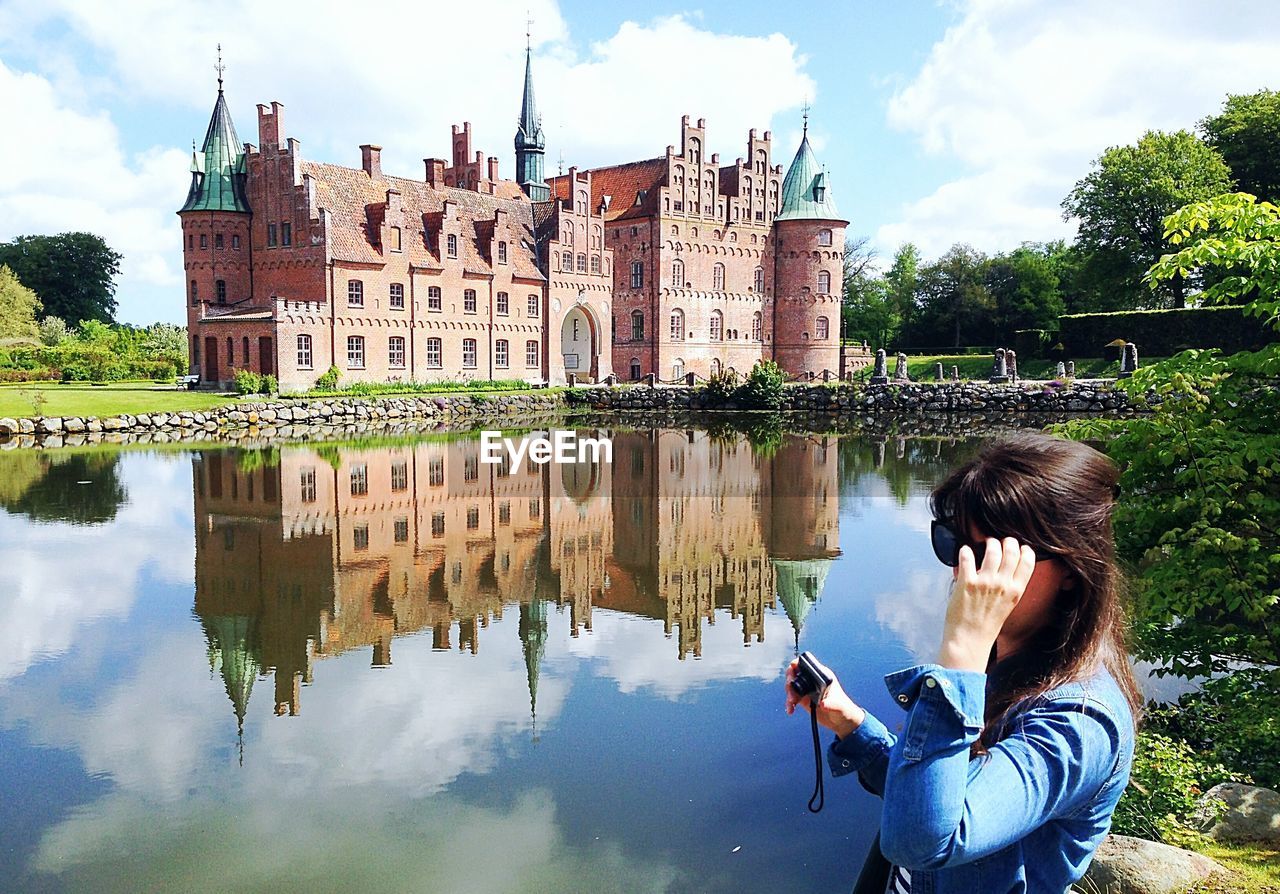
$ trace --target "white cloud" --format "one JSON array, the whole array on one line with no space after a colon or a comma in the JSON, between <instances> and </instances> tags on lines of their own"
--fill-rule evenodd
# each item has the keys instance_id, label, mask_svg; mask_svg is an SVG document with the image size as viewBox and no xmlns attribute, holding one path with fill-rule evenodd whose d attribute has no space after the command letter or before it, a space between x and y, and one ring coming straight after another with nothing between
<instances>
[{"instance_id":1,"label":"white cloud","mask_svg":"<svg viewBox=\"0 0 1280 894\"><path fill-rule=\"evenodd\" d=\"M959 21L935 44L920 71L889 101L888 124L917 136L926 154L959 161L967 171L929 195L905 201L900 218L879 228L876 241L887 251L906 239L914 241L931 257L959 240L986 250L1008 249L1022 241L1070 237L1075 229L1060 217L1060 201L1106 147L1135 142L1147 129L1190 129L1204 116L1218 111L1227 93L1251 92L1275 84L1274 44L1280 35L1280 6L1241 1L1213 4L1170 4L1156 0L1116 3L1109 0L1078 0L1050 5L1021 0L969 0ZM1248 29L1229 26L1247 20Z\"/></svg>"},{"instance_id":2,"label":"white cloud","mask_svg":"<svg viewBox=\"0 0 1280 894\"><path fill-rule=\"evenodd\" d=\"M427 4L406 0L381 2L376 14L353 15L346 4L228 0L213 20L202 7L134 0L105 5L77 0L17 0L0 10L0 56L33 60L34 73L0 68L0 116L20 123L24 140L8 142L7 171L36 166L43 176L0 187L0 236L77 227L101 232L126 255L127 267L119 288L124 319L178 318L182 303L165 297L179 279L181 248L175 210L186 195L189 139L202 136L214 98L214 44L223 42L228 101L242 141L257 143L255 103L277 100L286 106L285 133L301 140L304 157L357 166L361 142L381 143L385 170L405 176L422 176L422 157L450 155L450 124L472 121L474 148L499 157L503 175L513 176L513 137L521 99L526 14L534 19L536 93L548 141L547 172L553 174L561 151L567 165L592 166L657 156L679 140L680 115L707 118L710 151L719 151L726 163L744 152L748 128L768 129L779 111L796 108L816 91L796 47L784 35L749 36L714 33L692 15L624 22L612 36L584 48L575 44L555 0L490 0L469 4ZM164 144L131 159L113 122L139 110L149 106L165 123L149 132ZM150 285L148 307L136 307L133 286ZM795 145L777 142L778 161L787 164ZM751 73L750 90L727 71ZM44 157L30 160L31 147L38 147Z\"/></svg>"}]
</instances>

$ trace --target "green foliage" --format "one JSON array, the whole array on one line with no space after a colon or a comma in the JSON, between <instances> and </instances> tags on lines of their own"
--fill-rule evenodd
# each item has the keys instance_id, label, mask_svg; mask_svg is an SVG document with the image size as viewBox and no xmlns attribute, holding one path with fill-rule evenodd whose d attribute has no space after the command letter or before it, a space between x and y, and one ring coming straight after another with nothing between
<instances>
[{"instance_id":1,"label":"green foliage","mask_svg":"<svg viewBox=\"0 0 1280 894\"><path fill-rule=\"evenodd\" d=\"M262 448L240 450L237 456L237 469L242 472L250 472L269 467L278 467L280 463L280 448L275 446Z\"/></svg>"},{"instance_id":2,"label":"green foliage","mask_svg":"<svg viewBox=\"0 0 1280 894\"><path fill-rule=\"evenodd\" d=\"M263 377L259 374L246 369L240 369L235 372L234 383L234 390L239 394L258 394L263 393Z\"/></svg>"},{"instance_id":3,"label":"green foliage","mask_svg":"<svg viewBox=\"0 0 1280 894\"><path fill-rule=\"evenodd\" d=\"M1008 253L996 256L988 262L985 272L985 286L994 304L992 324L997 343L1009 343L1017 329L1055 329L1057 317L1066 311L1060 291L1060 282L1054 261L1045 250L1031 245L1024 245Z\"/></svg>"},{"instance_id":4,"label":"green foliage","mask_svg":"<svg viewBox=\"0 0 1280 894\"><path fill-rule=\"evenodd\" d=\"M39 333L35 320L41 309L41 304L34 291L23 284L12 269L0 262L0 338L25 338L34 339Z\"/></svg>"},{"instance_id":5,"label":"green foliage","mask_svg":"<svg viewBox=\"0 0 1280 894\"><path fill-rule=\"evenodd\" d=\"M784 435L781 417L773 412L766 414L752 414L742 417L735 425L743 432L755 453L764 458L772 457L782 447Z\"/></svg>"},{"instance_id":6,"label":"green foliage","mask_svg":"<svg viewBox=\"0 0 1280 894\"><path fill-rule=\"evenodd\" d=\"M1230 169L1238 189L1270 201L1280 201L1280 91L1262 90L1251 95L1228 95L1222 113L1202 119L1199 126L1207 144L1219 152Z\"/></svg>"},{"instance_id":7,"label":"green foliage","mask_svg":"<svg viewBox=\"0 0 1280 894\"><path fill-rule=\"evenodd\" d=\"M778 410L782 403L782 394L785 382L785 375L780 367L772 361L764 360L755 364L743 383L737 390L735 398L744 408L758 410Z\"/></svg>"},{"instance_id":8,"label":"green foliage","mask_svg":"<svg viewBox=\"0 0 1280 894\"><path fill-rule=\"evenodd\" d=\"M1054 331L1033 328L1014 331L1013 346L1016 352L1021 369L1025 369L1025 361L1035 359L1044 359L1051 353L1051 348L1058 340L1058 334Z\"/></svg>"},{"instance_id":9,"label":"green foliage","mask_svg":"<svg viewBox=\"0 0 1280 894\"><path fill-rule=\"evenodd\" d=\"M319 391L334 391L337 387L340 375L340 371L336 365L331 365L326 372L316 379L314 390Z\"/></svg>"},{"instance_id":10,"label":"green foliage","mask_svg":"<svg viewBox=\"0 0 1280 894\"><path fill-rule=\"evenodd\" d=\"M332 444L318 444L313 448L315 453L323 460L334 469L337 470L341 469L342 459L341 450L336 446Z\"/></svg>"},{"instance_id":11,"label":"green foliage","mask_svg":"<svg viewBox=\"0 0 1280 894\"><path fill-rule=\"evenodd\" d=\"M65 320L113 320L116 308L114 279L119 273L122 256L111 249L101 237L86 232L74 232L55 235L18 236L10 242L0 243L0 264L7 264L24 284L34 291L42 303L44 313L60 317Z\"/></svg>"},{"instance_id":12,"label":"green foliage","mask_svg":"<svg viewBox=\"0 0 1280 894\"><path fill-rule=\"evenodd\" d=\"M278 380L276 376L269 374L262 377L262 392L266 394L277 394L279 390Z\"/></svg>"},{"instance_id":13,"label":"green foliage","mask_svg":"<svg viewBox=\"0 0 1280 894\"><path fill-rule=\"evenodd\" d=\"M310 397L325 396L367 396L420 393L440 393L466 391L492 391L527 390L532 386L523 380L473 380L446 380L431 382L355 382L340 388L321 388L318 380L316 388L306 393ZM333 373L336 380L336 367L332 367L322 379Z\"/></svg>"},{"instance_id":14,"label":"green foliage","mask_svg":"<svg viewBox=\"0 0 1280 894\"><path fill-rule=\"evenodd\" d=\"M703 394L716 403L722 403L731 399L739 386L739 377L735 370L724 369L710 375L703 388Z\"/></svg>"},{"instance_id":15,"label":"green foliage","mask_svg":"<svg viewBox=\"0 0 1280 894\"><path fill-rule=\"evenodd\" d=\"M903 330L903 339L914 345L952 345L956 347L990 333L994 302L985 284L986 256L968 245L956 244L936 261L921 268L917 283L914 311Z\"/></svg>"},{"instance_id":16,"label":"green foliage","mask_svg":"<svg viewBox=\"0 0 1280 894\"><path fill-rule=\"evenodd\" d=\"M1241 305L1192 308L1065 315L1059 318L1058 340L1063 344L1068 357L1100 355L1107 344L1117 338L1135 343L1143 357L1148 354L1169 356L1187 348L1219 348L1226 353L1260 349L1270 342L1280 340L1280 334L1268 330L1255 318L1245 314Z\"/></svg>"},{"instance_id":17,"label":"green foliage","mask_svg":"<svg viewBox=\"0 0 1280 894\"><path fill-rule=\"evenodd\" d=\"M56 347L69 340L72 336L71 331L64 320L56 316L48 315L38 323L40 341L45 345Z\"/></svg>"},{"instance_id":18,"label":"green foliage","mask_svg":"<svg viewBox=\"0 0 1280 894\"><path fill-rule=\"evenodd\" d=\"M1078 220L1077 246L1085 257L1084 273L1095 293L1103 297L1098 310L1137 309L1148 305L1183 307L1188 282L1185 276L1166 279L1155 294L1142 288L1143 273L1160 258L1166 247L1161 220L1187 203L1207 199L1230 190L1230 171L1220 155L1186 130L1170 134L1149 130L1135 146L1111 147L1095 160L1092 171L1079 181L1063 202L1064 218Z\"/></svg>"}]
</instances>

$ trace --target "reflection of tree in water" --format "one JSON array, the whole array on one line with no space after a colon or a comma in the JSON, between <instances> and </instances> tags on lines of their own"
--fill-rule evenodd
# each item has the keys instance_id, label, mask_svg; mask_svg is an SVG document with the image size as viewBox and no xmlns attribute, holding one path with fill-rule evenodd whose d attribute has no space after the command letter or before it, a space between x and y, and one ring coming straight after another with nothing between
<instances>
[{"instance_id":1,"label":"reflection of tree in water","mask_svg":"<svg viewBox=\"0 0 1280 894\"><path fill-rule=\"evenodd\" d=\"M88 525L105 523L114 519L119 509L127 501L127 493L117 473L119 453L58 454L20 450L0 456L0 506L15 514L23 514L34 520Z\"/></svg>"},{"instance_id":2,"label":"reflection of tree in water","mask_svg":"<svg viewBox=\"0 0 1280 894\"><path fill-rule=\"evenodd\" d=\"M906 506L914 494L926 493L952 468L964 460L977 448L981 440L974 438L884 436L879 438L844 437L840 440L839 475L841 489L845 491L856 490L863 476L873 475L884 480L890 492L901 506Z\"/></svg>"}]
</instances>

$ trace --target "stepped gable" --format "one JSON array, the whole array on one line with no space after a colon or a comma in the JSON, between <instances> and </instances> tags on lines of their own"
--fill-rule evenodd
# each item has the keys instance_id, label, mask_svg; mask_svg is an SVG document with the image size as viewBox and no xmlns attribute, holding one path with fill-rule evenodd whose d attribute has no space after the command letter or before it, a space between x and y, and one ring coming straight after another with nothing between
<instances>
[{"instance_id":1,"label":"stepped gable","mask_svg":"<svg viewBox=\"0 0 1280 894\"><path fill-rule=\"evenodd\" d=\"M658 213L658 190L667 174L668 164L665 156L625 164L590 170L592 184L591 209L594 214L601 206L604 196L611 196L610 205L603 215L605 221L649 217ZM568 199L570 187L569 175L563 175L550 179L553 198ZM637 197L642 192L646 193L637 202Z\"/></svg>"},{"instance_id":2,"label":"stepped gable","mask_svg":"<svg viewBox=\"0 0 1280 894\"><path fill-rule=\"evenodd\" d=\"M356 263L385 264L386 258L370 235L370 210L385 205L387 189L398 189L406 221L422 222L425 216L443 214L445 201L451 202L464 225L458 253L466 273L492 274L491 260L477 243L478 235L491 233L496 212L501 210L507 213L508 225L519 235L518 244L511 245L510 262L515 276L540 281L544 279L535 257L532 207L514 183L502 182L495 184L502 194L492 195L451 187L436 189L421 181L391 176L372 178L363 170L304 160L300 162L301 173L314 184L315 204L330 214L329 249L333 259ZM404 254L414 267L441 270L440 246L427 240L424 228L417 226L403 237Z\"/></svg>"}]
</instances>

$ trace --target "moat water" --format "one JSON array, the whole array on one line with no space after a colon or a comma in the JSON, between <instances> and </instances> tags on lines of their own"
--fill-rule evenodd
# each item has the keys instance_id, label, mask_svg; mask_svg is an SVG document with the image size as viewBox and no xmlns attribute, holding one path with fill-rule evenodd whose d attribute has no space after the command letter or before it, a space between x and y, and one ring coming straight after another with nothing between
<instances>
[{"instance_id":1,"label":"moat water","mask_svg":"<svg viewBox=\"0 0 1280 894\"><path fill-rule=\"evenodd\" d=\"M796 436L757 450L742 435L695 430L611 431L613 463L520 468L480 464L476 438L274 449L0 453L0 891L720 892L849 891L872 839L881 805L851 778L827 782L826 810L807 812L814 772L808 719L783 713L783 670L799 645L830 662L851 694L894 726L901 714L884 691L883 674L933 657L951 573L931 556L927 491L976 441Z\"/></svg>"}]
</instances>

